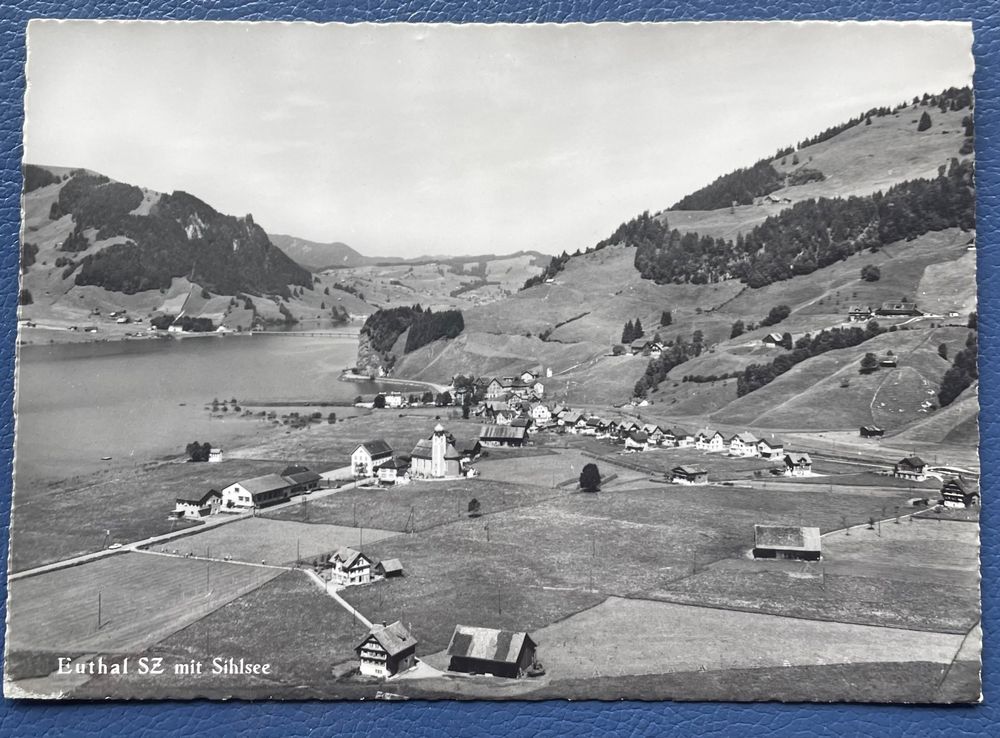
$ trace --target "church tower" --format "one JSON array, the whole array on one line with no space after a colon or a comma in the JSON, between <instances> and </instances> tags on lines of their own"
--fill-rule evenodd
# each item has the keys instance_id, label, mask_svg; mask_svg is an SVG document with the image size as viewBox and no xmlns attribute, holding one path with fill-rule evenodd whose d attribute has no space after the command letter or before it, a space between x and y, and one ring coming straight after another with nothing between
<instances>
[{"instance_id":1,"label":"church tower","mask_svg":"<svg viewBox=\"0 0 1000 738\"><path fill-rule=\"evenodd\" d=\"M432 438L432 451L430 477L441 478L446 476L446 455L448 440L444 427L440 423L435 426Z\"/></svg>"}]
</instances>

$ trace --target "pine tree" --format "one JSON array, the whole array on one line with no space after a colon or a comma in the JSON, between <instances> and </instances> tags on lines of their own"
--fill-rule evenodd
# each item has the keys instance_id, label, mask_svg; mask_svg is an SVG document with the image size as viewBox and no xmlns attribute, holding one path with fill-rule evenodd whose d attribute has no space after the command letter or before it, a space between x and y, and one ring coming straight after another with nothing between
<instances>
[{"instance_id":1,"label":"pine tree","mask_svg":"<svg viewBox=\"0 0 1000 738\"><path fill-rule=\"evenodd\" d=\"M631 319L625 325L622 333L621 340L622 344L629 345L634 339L634 329Z\"/></svg>"},{"instance_id":2,"label":"pine tree","mask_svg":"<svg viewBox=\"0 0 1000 738\"><path fill-rule=\"evenodd\" d=\"M928 112L925 110L920 118L917 128L917 131L920 132L924 131L930 128L932 124L930 116Z\"/></svg>"},{"instance_id":3,"label":"pine tree","mask_svg":"<svg viewBox=\"0 0 1000 738\"><path fill-rule=\"evenodd\" d=\"M664 310L661 315L660 325L664 327L672 324L672 315L670 310Z\"/></svg>"},{"instance_id":4,"label":"pine tree","mask_svg":"<svg viewBox=\"0 0 1000 738\"><path fill-rule=\"evenodd\" d=\"M640 318L637 317L635 321L634 326L633 334L634 336L632 340L644 337L644 330L642 326Z\"/></svg>"}]
</instances>

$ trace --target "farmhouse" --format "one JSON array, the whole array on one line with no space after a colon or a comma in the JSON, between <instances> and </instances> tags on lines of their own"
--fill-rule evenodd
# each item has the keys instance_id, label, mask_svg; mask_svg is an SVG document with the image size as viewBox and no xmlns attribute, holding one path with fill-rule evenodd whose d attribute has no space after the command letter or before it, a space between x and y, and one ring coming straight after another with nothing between
<instances>
[{"instance_id":1,"label":"farmhouse","mask_svg":"<svg viewBox=\"0 0 1000 738\"><path fill-rule=\"evenodd\" d=\"M664 434L658 425L652 423L648 423L643 426L642 430L648 437L649 443L658 445L663 443Z\"/></svg>"},{"instance_id":2,"label":"farmhouse","mask_svg":"<svg viewBox=\"0 0 1000 738\"><path fill-rule=\"evenodd\" d=\"M332 568L331 575L331 580L342 586L366 584L372 582L372 563L370 559L360 552L347 547L341 547L330 557L329 562Z\"/></svg>"},{"instance_id":3,"label":"farmhouse","mask_svg":"<svg viewBox=\"0 0 1000 738\"><path fill-rule=\"evenodd\" d=\"M848 320L851 322L866 322L872 318L874 314L870 306L864 305L853 305L849 307L848 316Z\"/></svg>"},{"instance_id":4,"label":"farmhouse","mask_svg":"<svg viewBox=\"0 0 1000 738\"><path fill-rule=\"evenodd\" d=\"M757 444L758 454L761 458L772 460L779 460L783 458L784 452L783 443L778 439L773 438L771 439L760 439Z\"/></svg>"},{"instance_id":5,"label":"farmhouse","mask_svg":"<svg viewBox=\"0 0 1000 738\"><path fill-rule=\"evenodd\" d=\"M223 454L222 449L218 448L211 448L209 453L208 462L211 463L217 463L223 461Z\"/></svg>"},{"instance_id":6,"label":"farmhouse","mask_svg":"<svg viewBox=\"0 0 1000 738\"><path fill-rule=\"evenodd\" d=\"M488 674L501 677L517 678L523 675L535 661L535 653L537 646L526 632L513 632L487 628L457 625L447 650L450 657L449 671L476 674Z\"/></svg>"},{"instance_id":7,"label":"farmhouse","mask_svg":"<svg viewBox=\"0 0 1000 738\"><path fill-rule=\"evenodd\" d=\"M409 481L407 474L410 467L410 463L399 457L395 457L378 467L377 472L377 477L380 483L384 485L394 485L405 481Z\"/></svg>"},{"instance_id":8,"label":"farmhouse","mask_svg":"<svg viewBox=\"0 0 1000 738\"><path fill-rule=\"evenodd\" d=\"M708 451L723 451L726 445L725 439L721 432L708 428L703 428L696 433L694 437L694 442L695 448Z\"/></svg>"},{"instance_id":9,"label":"farmhouse","mask_svg":"<svg viewBox=\"0 0 1000 738\"><path fill-rule=\"evenodd\" d=\"M917 307L916 303L910 302L885 302L874 312L880 316L918 316L923 314Z\"/></svg>"},{"instance_id":10,"label":"farmhouse","mask_svg":"<svg viewBox=\"0 0 1000 738\"><path fill-rule=\"evenodd\" d=\"M519 427L530 428L533 422L530 416L518 416L511 421L510 425L513 427Z\"/></svg>"},{"instance_id":11,"label":"farmhouse","mask_svg":"<svg viewBox=\"0 0 1000 738\"><path fill-rule=\"evenodd\" d=\"M486 387L485 392L486 399L495 399L500 397L506 393L507 389L499 379L493 377Z\"/></svg>"},{"instance_id":12,"label":"farmhouse","mask_svg":"<svg viewBox=\"0 0 1000 738\"><path fill-rule=\"evenodd\" d=\"M979 492L975 488L972 483L960 476L952 477L945 481L941 489L943 504L950 508L965 508L978 506L980 498Z\"/></svg>"},{"instance_id":13,"label":"farmhouse","mask_svg":"<svg viewBox=\"0 0 1000 738\"><path fill-rule=\"evenodd\" d=\"M861 426L859 432L860 436L864 438L882 438L885 432L883 428L873 425L867 425L865 426Z\"/></svg>"},{"instance_id":14,"label":"farmhouse","mask_svg":"<svg viewBox=\"0 0 1000 738\"><path fill-rule=\"evenodd\" d=\"M388 625L384 623L373 625L367 636L355 649L360 661L360 671L361 675L386 678L414 667L416 662L415 651L418 642L407 630L399 620Z\"/></svg>"},{"instance_id":15,"label":"farmhouse","mask_svg":"<svg viewBox=\"0 0 1000 738\"><path fill-rule=\"evenodd\" d=\"M382 439L368 440L361 444L352 452L351 464L355 477L372 477L376 468L389 461L392 457L392 448Z\"/></svg>"},{"instance_id":16,"label":"farmhouse","mask_svg":"<svg viewBox=\"0 0 1000 738\"><path fill-rule=\"evenodd\" d=\"M728 447L730 455L744 457L759 456L759 445L760 439L748 432L735 434L729 441Z\"/></svg>"},{"instance_id":17,"label":"farmhouse","mask_svg":"<svg viewBox=\"0 0 1000 738\"><path fill-rule=\"evenodd\" d=\"M927 464L918 456L912 456L901 459L894 467L894 476L900 478L907 479L913 481L922 481L926 480Z\"/></svg>"},{"instance_id":18,"label":"farmhouse","mask_svg":"<svg viewBox=\"0 0 1000 738\"><path fill-rule=\"evenodd\" d=\"M761 340L766 345L782 345L782 333L772 332L764 336Z\"/></svg>"},{"instance_id":19,"label":"farmhouse","mask_svg":"<svg viewBox=\"0 0 1000 738\"><path fill-rule=\"evenodd\" d=\"M290 494L299 494L317 489L322 479L321 475L308 469L306 466L288 466L280 474L290 485Z\"/></svg>"},{"instance_id":20,"label":"farmhouse","mask_svg":"<svg viewBox=\"0 0 1000 738\"><path fill-rule=\"evenodd\" d=\"M528 437L527 429L522 427L518 427L495 425L485 425L481 427L480 436L481 445L485 447L512 446L521 446L527 441Z\"/></svg>"},{"instance_id":21,"label":"farmhouse","mask_svg":"<svg viewBox=\"0 0 1000 738\"><path fill-rule=\"evenodd\" d=\"M403 576L403 568L399 559L389 559L380 561L375 565L374 574L380 577L387 578Z\"/></svg>"},{"instance_id":22,"label":"farmhouse","mask_svg":"<svg viewBox=\"0 0 1000 738\"><path fill-rule=\"evenodd\" d=\"M577 424L581 417L580 413L573 411L566 411L558 416L558 420L557 421L558 425L571 429Z\"/></svg>"},{"instance_id":23,"label":"farmhouse","mask_svg":"<svg viewBox=\"0 0 1000 738\"><path fill-rule=\"evenodd\" d=\"M638 338L630 343L630 352L634 355L640 354L650 349L652 345L652 341L644 338Z\"/></svg>"},{"instance_id":24,"label":"farmhouse","mask_svg":"<svg viewBox=\"0 0 1000 738\"><path fill-rule=\"evenodd\" d=\"M440 479L452 477L457 477L461 475L461 455L455 447L453 439L447 434L443 426L439 423L435 427L431 437L419 440L411 454L410 476L414 478L431 478Z\"/></svg>"},{"instance_id":25,"label":"farmhouse","mask_svg":"<svg viewBox=\"0 0 1000 738\"><path fill-rule=\"evenodd\" d=\"M477 439L470 439L468 440L456 440L454 443L455 447L461 456L463 464L469 464L479 458L482 452L482 443Z\"/></svg>"},{"instance_id":26,"label":"farmhouse","mask_svg":"<svg viewBox=\"0 0 1000 738\"><path fill-rule=\"evenodd\" d=\"M812 470L811 466L812 462L808 453L792 452L785 453L785 475L792 476L805 476L811 474Z\"/></svg>"},{"instance_id":27,"label":"farmhouse","mask_svg":"<svg viewBox=\"0 0 1000 738\"><path fill-rule=\"evenodd\" d=\"M222 502L222 494L217 490L211 489L200 498L189 499L185 498L177 498L172 516L178 518L197 518L204 517L218 513Z\"/></svg>"},{"instance_id":28,"label":"farmhouse","mask_svg":"<svg viewBox=\"0 0 1000 738\"><path fill-rule=\"evenodd\" d=\"M607 425L605 421L599 417L595 416L591 416L586 421L585 426L582 430L583 435L597 435L606 429Z\"/></svg>"},{"instance_id":29,"label":"farmhouse","mask_svg":"<svg viewBox=\"0 0 1000 738\"><path fill-rule=\"evenodd\" d=\"M406 403L404 396L398 392L389 392L384 395L385 403L385 408L397 409L403 407Z\"/></svg>"},{"instance_id":30,"label":"farmhouse","mask_svg":"<svg viewBox=\"0 0 1000 738\"><path fill-rule=\"evenodd\" d=\"M879 359L879 366L885 368L893 368L897 367L897 357L893 355L891 356L886 356Z\"/></svg>"},{"instance_id":31,"label":"farmhouse","mask_svg":"<svg viewBox=\"0 0 1000 738\"><path fill-rule=\"evenodd\" d=\"M234 483L222 489L222 499L223 507L228 510L246 510L286 501L291 497L292 484L281 476L274 474L268 474Z\"/></svg>"},{"instance_id":32,"label":"farmhouse","mask_svg":"<svg viewBox=\"0 0 1000 738\"><path fill-rule=\"evenodd\" d=\"M633 431L626 436L625 441L625 448L626 452L639 452L647 450L648 446L648 437L646 433L639 431Z\"/></svg>"},{"instance_id":33,"label":"farmhouse","mask_svg":"<svg viewBox=\"0 0 1000 738\"><path fill-rule=\"evenodd\" d=\"M505 409L494 412L494 423L501 425L511 425L513 421L517 416L513 410L508 409Z\"/></svg>"},{"instance_id":34,"label":"farmhouse","mask_svg":"<svg viewBox=\"0 0 1000 738\"><path fill-rule=\"evenodd\" d=\"M708 471L699 466L681 465L671 469L671 481L676 484L702 485L708 483Z\"/></svg>"},{"instance_id":35,"label":"farmhouse","mask_svg":"<svg viewBox=\"0 0 1000 738\"><path fill-rule=\"evenodd\" d=\"M754 525L755 543L753 555L756 559L768 558L791 559L818 561L821 557L821 544L820 529L816 527L804 527L769 525Z\"/></svg>"}]
</instances>

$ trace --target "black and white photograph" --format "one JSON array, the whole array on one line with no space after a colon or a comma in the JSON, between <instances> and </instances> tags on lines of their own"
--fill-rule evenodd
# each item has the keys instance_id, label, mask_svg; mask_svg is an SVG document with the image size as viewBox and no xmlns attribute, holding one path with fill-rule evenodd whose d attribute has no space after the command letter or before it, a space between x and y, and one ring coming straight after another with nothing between
<instances>
[{"instance_id":1,"label":"black and white photograph","mask_svg":"<svg viewBox=\"0 0 1000 738\"><path fill-rule=\"evenodd\" d=\"M693 22L562 24L354 24L34 20L28 24L24 109L14 471L3 679L6 698L85 700L648 700L753 702L978 703L981 699L980 505L973 25L962 22Z\"/></svg>"}]
</instances>

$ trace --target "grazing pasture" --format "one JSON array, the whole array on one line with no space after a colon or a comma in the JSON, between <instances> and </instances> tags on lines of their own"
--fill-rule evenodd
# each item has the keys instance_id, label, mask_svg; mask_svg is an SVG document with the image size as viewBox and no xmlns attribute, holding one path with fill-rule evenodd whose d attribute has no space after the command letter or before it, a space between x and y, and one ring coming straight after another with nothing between
<instances>
[{"instance_id":1,"label":"grazing pasture","mask_svg":"<svg viewBox=\"0 0 1000 738\"><path fill-rule=\"evenodd\" d=\"M310 524L293 521L253 517L209 529L180 539L154 545L150 550L219 559L228 557L234 561L274 565L293 565L298 558L304 561L332 552L342 546L362 547L388 537L398 535L395 531L372 528L357 528L334 525Z\"/></svg>"},{"instance_id":2,"label":"grazing pasture","mask_svg":"<svg viewBox=\"0 0 1000 738\"><path fill-rule=\"evenodd\" d=\"M136 653L274 578L281 570L139 553L128 553L105 558L82 565L10 582L7 649L12 652L21 651Z\"/></svg>"}]
</instances>

